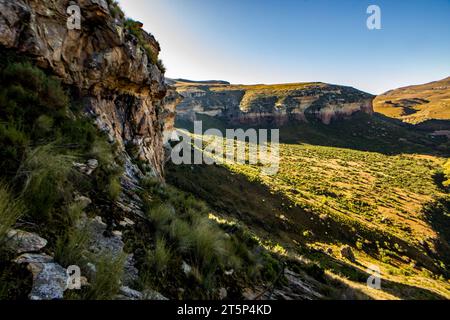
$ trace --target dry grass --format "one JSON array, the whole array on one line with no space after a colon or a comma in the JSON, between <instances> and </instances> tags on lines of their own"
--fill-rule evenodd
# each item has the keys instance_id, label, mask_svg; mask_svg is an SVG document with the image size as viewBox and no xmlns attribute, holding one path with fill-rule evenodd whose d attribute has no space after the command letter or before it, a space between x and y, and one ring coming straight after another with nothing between
<instances>
[{"instance_id":1,"label":"dry grass","mask_svg":"<svg viewBox=\"0 0 450 320\"><path fill-rule=\"evenodd\" d=\"M427 120L434 119L450 120L450 77L443 80L421 85L405 87L390 91L377 97L374 102L374 107L376 111L391 117L397 118L409 123L415 124L423 122Z\"/></svg>"}]
</instances>

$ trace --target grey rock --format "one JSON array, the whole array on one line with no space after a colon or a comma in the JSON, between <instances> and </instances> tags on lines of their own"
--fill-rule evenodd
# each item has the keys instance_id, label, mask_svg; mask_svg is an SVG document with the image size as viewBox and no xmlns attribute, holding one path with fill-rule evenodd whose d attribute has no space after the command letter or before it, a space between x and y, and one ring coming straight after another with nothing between
<instances>
[{"instance_id":1,"label":"grey rock","mask_svg":"<svg viewBox=\"0 0 450 320\"><path fill-rule=\"evenodd\" d=\"M191 273L192 269L193 268L189 265L184 261L183 260L182 267L182 271L186 274L184 275L189 275Z\"/></svg>"},{"instance_id":2,"label":"grey rock","mask_svg":"<svg viewBox=\"0 0 450 320\"><path fill-rule=\"evenodd\" d=\"M47 245L47 240L34 233L32 233L20 230L13 230L15 229L9 231L7 236L8 240L7 245L8 246L17 253L34 252L40 251L42 249Z\"/></svg>"},{"instance_id":3,"label":"grey rock","mask_svg":"<svg viewBox=\"0 0 450 320\"><path fill-rule=\"evenodd\" d=\"M89 198L84 196L78 196L75 198L75 202L81 206L82 210L86 209L92 202L93 201Z\"/></svg>"},{"instance_id":4,"label":"grey rock","mask_svg":"<svg viewBox=\"0 0 450 320\"><path fill-rule=\"evenodd\" d=\"M48 263L53 262L53 257L49 256L45 254L37 254L27 253L21 255L14 260L14 262L19 264L28 263Z\"/></svg>"},{"instance_id":5,"label":"grey rock","mask_svg":"<svg viewBox=\"0 0 450 320\"><path fill-rule=\"evenodd\" d=\"M226 299L228 295L228 293L226 289L227 288L220 288L219 291L219 299L222 300Z\"/></svg>"},{"instance_id":6,"label":"grey rock","mask_svg":"<svg viewBox=\"0 0 450 320\"><path fill-rule=\"evenodd\" d=\"M122 283L126 286L131 286L135 284L138 281L139 277L139 271L135 266L135 261L132 254L129 254L126 259L126 261L124 267L124 273L122 279Z\"/></svg>"},{"instance_id":7,"label":"grey rock","mask_svg":"<svg viewBox=\"0 0 450 320\"><path fill-rule=\"evenodd\" d=\"M159 301L170 300L158 292L155 291L150 289L148 289L143 291L143 299L146 300L161 300Z\"/></svg>"},{"instance_id":8,"label":"grey rock","mask_svg":"<svg viewBox=\"0 0 450 320\"><path fill-rule=\"evenodd\" d=\"M27 264L27 267L31 272L33 276L33 283L31 292L29 295L30 300L48 300L63 299L65 289L66 291L68 276L65 268L54 262L52 257L46 255L30 254L23 254L14 261L20 264Z\"/></svg>"},{"instance_id":9,"label":"grey rock","mask_svg":"<svg viewBox=\"0 0 450 320\"><path fill-rule=\"evenodd\" d=\"M122 286L120 289L119 295L115 298L118 300L143 300L143 294L140 292L130 288L126 286Z\"/></svg>"},{"instance_id":10,"label":"grey rock","mask_svg":"<svg viewBox=\"0 0 450 320\"><path fill-rule=\"evenodd\" d=\"M105 236L105 232L108 226L102 221L101 217L98 216L92 219L87 219L83 224L87 224L90 234L89 247L89 251L97 255L108 254L114 257L118 257L125 254L124 249L125 244L122 239L122 233L118 231L113 231L110 236ZM126 254L124 266L124 273L122 279L122 283L126 286L131 286L136 282L139 277L139 270L134 266L135 262L132 254ZM89 276L94 277L96 272L95 265L90 262L90 268L91 270Z\"/></svg>"},{"instance_id":11,"label":"grey rock","mask_svg":"<svg viewBox=\"0 0 450 320\"><path fill-rule=\"evenodd\" d=\"M125 216L124 220L120 221L119 224L120 226L125 227L134 226L135 224L136 223L132 220L126 217Z\"/></svg>"}]
</instances>

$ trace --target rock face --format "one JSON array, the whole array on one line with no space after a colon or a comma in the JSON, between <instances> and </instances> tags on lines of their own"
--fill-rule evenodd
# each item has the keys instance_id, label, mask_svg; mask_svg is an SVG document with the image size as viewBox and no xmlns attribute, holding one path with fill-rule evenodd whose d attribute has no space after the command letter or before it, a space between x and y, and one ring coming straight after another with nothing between
<instances>
[{"instance_id":1,"label":"rock face","mask_svg":"<svg viewBox=\"0 0 450 320\"><path fill-rule=\"evenodd\" d=\"M0 46L28 56L32 57L39 66L58 77L79 96L86 110L95 120L98 126L108 134L111 141L117 142L122 148L131 143L136 150L138 159L149 162L154 175L161 177L163 170L163 129L170 129L171 125L162 121L170 121L171 117L163 118L164 108L163 102L167 89L162 72L143 47L142 40L156 57L159 52L159 45L153 37L142 30L143 36L140 40L125 28L123 19L113 17L107 0L80 0L75 2L66 0L0 0ZM67 8L75 3L81 10L81 30L69 30L67 26L68 17Z\"/></svg>"},{"instance_id":2,"label":"rock face","mask_svg":"<svg viewBox=\"0 0 450 320\"><path fill-rule=\"evenodd\" d=\"M125 258L124 267L124 273L122 279L122 283L127 286L134 284L138 277L138 270L135 268L134 263L133 255L124 253L124 248L125 244L122 239L122 235L116 231L112 231L108 235L107 226L100 217L96 217L93 219L87 219L83 222L88 228L90 232L89 250L96 255L106 254L115 258L122 256Z\"/></svg>"},{"instance_id":3,"label":"rock face","mask_svg":"<svg viewBox=\"0 0 450 320\"><path fill-rule=\"evenodd\" d=\"M311 121L318 120L326 124L334 120L348 117L357 112L363 112L371 114L373 112L372 105L373 96L350 87L339 86L320 83L308 83L269 85L231 85L219 82L206 83L202 81L198 83L184 80L171 80L184 99L177 107L177 114L182 119L194 121L196 114L202 114L223 119L233 124L270 125L284 125L292 121Z\"/></svg>"}]
</instances>

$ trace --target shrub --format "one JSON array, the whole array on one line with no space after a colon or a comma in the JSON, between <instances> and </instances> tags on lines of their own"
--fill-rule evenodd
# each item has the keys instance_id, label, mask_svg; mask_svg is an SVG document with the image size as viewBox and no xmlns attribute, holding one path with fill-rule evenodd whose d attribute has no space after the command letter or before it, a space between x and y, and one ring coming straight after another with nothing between
<instances>
[{"instance_id":1,"label":"shrub","mask_svg":"<svg viewBox=\"0 0 450 320\"><path fill-rule=\"evenodd\" d=\"M24 214L25 208L20 200L16 199L12 196L8 187L4 184L0 182L0 251L3 246L5 239L6 241L7 234L11 227L15 224L17 219Z\"/></svg>"},{"instance_id":2,"label":"shrub","mask_svg":"<svg viewBox=\"0 0 450 320\"><path fill-rule=\"evenodd\" d=\"M79 119L69 119L61 124L61 130L60 128L61 136L61 144L68 144L78 149L83 152L90 152L94 154L101 153L95 148L99 148L97 144L99 143L98 131L95 127L93 123L89 119L81 118Z\"/></svg>"},{"instance_id":3,"label":"shrub","mask_svg":"<svg viewBox=\"0 0 450 320\"><path fill-rule=\"evenodd\" d=\"M0 80L2 87L0 102L4 107L5 116L12 116L17 119L22 119L27 123L32 124L37 117L44 113L59 117L66 114L69 100L59 81L54 78L48 76L41 70L28 62L22 63L14 63L7 66L2 72L0 76Z\"/></svg>"},{"instance_id":4,"label":"shrub","mask_svg":"<svg viewBox=\"0 0 450 320\"><path fill-rule=\"evenodd\" d=\"M89 230L85 227L72 227L69 231L59 236L56 241L55 250L55 260L61 264L62 266L67 267L70 265L75 265L82 266L84 263L83 259L87 249L87 245L89 240Z\"/></svg>"},{"instance_id":5,"label":"shrub","mask_svg":"<svg viewBox=\"0 0 450 320\"><path fill-rule=\"evenodd\" d=\"M163 74L167 72L165 71L167 71L165 66L162 60L161 59L157 59L157 63L156 64L158 68Z\"/></svg>"},{"instance_id":6,"label":"shrub","mask_svg":"<svg viewBox=\"0 0 450 320\"><path fill-rule=\"evenodd\" d=\"M112 145L108 143L105 139L102 139L95 137L91 146L91 149L88 155L89 157L97 159L101 165L105 166L109 166L113 164L115 159L114 155L114 151Z\"/></svg>"},{"instance_id":7,"label":"shrub","mask_svg":"<svg viewBox=\"0 0 450 320\"><path fill-rule=\"evenodd\" d=\"M3 174L7 176L11 176L15 175L26 148L28 144L28 138L25 133L18 129L12 124L4 124L0 123L0 169Z\"/></svg>"},{"instance_id":8,"label":"shrub","mask_svg":"<svg viewBox=\"0 0 450 320\"><path fill-rule=\"evenodd\" d=\"M166 228L175 217L175 211L173 207L169 205L162 204L147 210L147 215L154 225L155 225L156 229L161 231L166 229Z\"/></svg>"},{"instance_id":9,"label":"shrub","mask_svg":"<svg viewBox=\"0 0 450 320\"><path fill-rule=\"evenodd\" d=\"M122 191L122 187L120 181L120 177L118 176L111 176L110 179L108 186L108 195L110 200L115 201L118 199Z\"/></svg>"},{"instance_id":10,"label":"shrub","mask_svg":"<svg viewBox=\"0 0 450 320\"><path fill-rule=\"evenodd\" d=\"M225 242L223 237L223 233L220 229L213 227L208 218L195 217L192 223L192 230L190 236L190 241L192 242L192 246L194 259L199 266L203 268L209 268L221 263L223 258L227 252Z\"/></svg>"},{"instance_id":11,"label":"shrub","mask_svg":"<svg viewBox=\"0 0 450 320\"><path fill-rule=\"evenodd\" d=\"M113 0L107 0L108 6L109 4L109 9L112 17L116 18L117 19L122 19L126 16L125 15L118 2Z\"/></svg>"},{"instance_id":12,"label":"shrub","mask_svg":"<svg viewBox=\"0 0 450 320\"><path fill-rule=\"evenodd\" d=\"M165 271L172 257L172 252L164 238L157 238L154 251L149 252L147 257L149 264L153 267L157 274L159 274Z\"/></svg>"},{"instance_id":13,"label":"shrub","mask_svg":"<svg viewBox=\"0 0 450 320\"><path fill-rule=\"evenodd\" d=\"M104 253L97 258L94 264L96 270L94 278L90 280L91 285L83 297L83 299L90 300L111 300L115 298L119 292L124 269L125 259L125 255L113 256L107 253Z\"/></svg>"},{"instance_id":14,"label":"shrub","mask_svg":"<svg viewBox=\"0 0 450 320\"><path fill-rule=\"evenodd\" d=\"M53 145L45 145L34 149L30 152L18 170L17 179L23 182L23 193L24 199L30 209L30 213L35 219L48 221L51 216L51 211L58 201L68 198L71 194L71 185L68 179L72 169L72 157L62 155L57 153Z\"/></svg>"}]
</instances>

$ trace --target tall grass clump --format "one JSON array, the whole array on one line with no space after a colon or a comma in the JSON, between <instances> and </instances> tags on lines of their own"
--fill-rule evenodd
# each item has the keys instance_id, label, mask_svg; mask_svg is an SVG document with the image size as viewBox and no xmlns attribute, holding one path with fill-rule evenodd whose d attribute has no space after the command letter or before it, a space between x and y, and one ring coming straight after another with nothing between
<instances>
[{"instance_id":1,"label":"tall grass clump","mask_svg":"<svg viewBox=\"0 0 450 320\"><path fill-rule=\"evenodd\" d=\"M85 259L87 253L90 236L89 230L87 226L79 222L83 213L83 208L81 204L77 203L73 203L68 206L66 219L64 219L65 224L67 224L67 228L63 228L56 239L55 250L55 261L59 262L62 266L67 267L71 265L76 265L80 266L84 265Z\"/></svg>"},{"instance_id":2,"label":"tall grass clump","mask_svg":"<svg viewBox=\"0 0 450 320\"><path fill-rule=\"evenodd\" d=\"M171 281L178 282L180 276L173 276L169 270L173 268L179 270L185 264L190 266L189 271L181 277L187 277L189 281L193 281L194 288L198 285L198 291L189 293L198 298L215 297L215 289L223 279L225 272L231 270L242 280L251 276L247 273L252 272L257 277L258 270L249 268L249 264L258 264L253 255L252 249L247 246L247 242L232 234L226 234L224 229L215 221L210 219L210 211L206 204L190 195L180 191L174 187L162 184L155 179L146 178L142 181L143 191L142 198L147 200L145 204L146 214L153 227L153 232L156 236L154 242L147 251L146 261L141 267L141 274L144 283L150 283L150 286L164 290L164 286ZM234 232L231 228L229 232Z\"/></svg>"},{"instance_id":3,"label":"tall grass clump","mask_svg":"<svg viewBox=\"0 0 450 320\"><path fill-rule=\"evenodd\" d=\"M193 218L191 228L192 226L191 232L188 236L187 241L192 244L192 251L194 259L196 265L205 270L211 270L218 265L223 264L223 258L229 253L226 244L224 232L217 227L215 227L209 219L204 217L197 216Z\"/></svg>"},{"instance_id":4,"label":"tall grass clump","mask_svg":"<svg viewBox=\"0 0 450 320\"><path fill-rule=\"evenodd\" d=\"M69 181L69 176L72 170L72 164L73 158L66 155L58 154L53 145L46 145L35 148L31 151L21 165L17 174L17 179L23 182L23 194L24 200L30 209L30 214L38 220L49 220L51 217L51 212L57 203L66 200L71 194L71 184Z\"/></svg>"},{"instance_id":5,"label":"tall grass clump","mask_svg":"<svg viewBox=\"0 0 450 320\"><path fill-rule=\"evenodd\" d=\"M166 229L175 217L175 209L171 206L167 204L160 204L152 208L148 209L148 217L153 223L154 224L157 231L165 232L168 229Z\"/></svg>"},{"instance_id":6,"label":"tall grass clump","mask_svg":"<svg viewBox=\"0 0 450 320\"><path fill-rule=\"evenodd\" d=\"M169 246L164 238L158 237L155 244L155 249L147 253L147 260L149 265L155 270L156 274L160 275L167 270L169 264L172 258L172 252Z\"/></svg>"},{"instance_id":7,"label":"tall grass clump","mask_svg":"<svg viewBox=\"0 0 450 320\"><path fill-rule=\"evenodd\" d=\"M115 256L109 253L104 253L95 259L95 274L87 291L83 296L83 299L90 300L111 300L115 298L119 292L121 285L121 281L124 271L125 255Z\"/></svg>"},{"instance_id":8,"label":"tall grass clump","mask_svg":"<svg viewBox=\"0 0 450 320\"><path fill-rule=\"evenodd\" d=\"M13 197L8 187L4 183L0 182L0 251L3 246L7 238L8 231L13 227L19 217L23 215L25 209L21 201Z\"/></svg>"}]
</instances>

